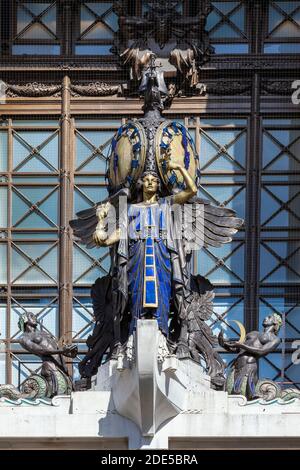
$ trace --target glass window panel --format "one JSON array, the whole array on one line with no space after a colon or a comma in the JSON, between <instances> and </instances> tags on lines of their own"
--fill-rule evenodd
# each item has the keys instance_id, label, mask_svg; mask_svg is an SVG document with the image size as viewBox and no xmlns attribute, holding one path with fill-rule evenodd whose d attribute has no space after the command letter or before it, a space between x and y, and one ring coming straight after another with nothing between
<instances>
[{"instance_id":1,"label":"glass window panel","mask_svg":"<svg viewBox=\"0 0 300 470\"><path fill-rule=\"evenodd\" d=\"M280 54L289 53L293 54L300 53L300 44L298 43L272 43L270 44L265 44L264 49L264 53L271 54Z\"/></svg>"},{"instance_id":2,"label":"glass window panel","mask_svg":"<svg viewBox=\"0 0 300 470\"><path fill-rule=\"evenodd\" d=\"M41 367L41 360L36 356L28 354L19 354L16 356L14 355L12 359L12 384L18 387L31 373L35 371Z\"/></svg>"},{"instance_id":3,"label":"glass window panel","mask_svg":"<svg viewBox=\"0 0 300 470\"><path fill-rule=\"evenodd\" d=\"M13 55L59 55L60 53L60 46L58 45L13 45L12 47L12 51Z\"/></svg>"},{"instance_id":4,"label":"glass window panel","mask_svg":"<svg viewBox=\"0 0 300 470\"><path fill-rule=\"evenodd\" d=\"M48 3L37 3L30 2L23 4L34 14L32 15L37 16L39 15L48 8L51 4L50 2Z\"/></svg>"},{"instance_id":5,"label":"glass window panel","mask_svg":"<svg viewBox=\"0 0 300 470\"><path fill-rule=\"evenodd\" d=\"M245 11L244 6L241 6L236 12L231 15L230 14L230 19L240 30L244 32L245 28Z\"/></svg>"},{"instance_id":6,"label":"glass window panel","mask_svg":"<svg viewBox=\"0 0 300 470\"><path fill-rule=\"evenodd\" d=\"M0 133L0 171L7 171L7 159L8 145L7 132L3 131L1 132Z\"/></svg>"},{"instance_id":7,"label":"glass window panel","mask_svg":"<svg viewBox=\"0 0 300 470\"><path fill-rule=\"evenodd\" d=\"M300 273L299 269L300 263L300 251L299 242L284 242L282 241L278 242L274 241L272 242L264 242L264 245L261 245L260 254L260 279L267 283L299 283L300 279ZM287 267L281 265L281 259L287 259Z\"/></svg>"},{"instance_id":8,"label":"glass window panel","mask_svg":"<svg viewBox=\"0 0 300 470\"><path fill-rule=\"evenodd\" d=\"M232 171L241 170L241 166L245 168L246 138L245 133L240 135L240 131L231 130L223 131L205 130L205 134L202 133L201 138L200 161L200 168L206 167L207 170L224 171ZM219 151L222 146L226 146L227 153L219 154L217 159L213 159Z\"/></svg>"},{"instance_id":9,"label":"glass window panel","mask_svg":"<svg viewBox=\"0 0 300 470\"><path fill-rule=\"evenodd\" d=\"M0 255L1 259L0 268L0 283L3 284L7 284L7 244L5 243L0 243Z\"/></svg>"},{"instance_id":10,"label":"glass window panel","mask_svg":"<svg viewBox=\"0 0 300 470\"><path fill-rule=\"evenodd\" d=\"M22 8L18 8L17 19L17 31L18 35L22 30L23 32L24 28L30 24L33 18L32 15Z\"/></svg>"},{"instance_id":11,"label":"glass window panel","mask_svg":"<svg viewBox=\"0 0 300 470\"><path fill-rule=\"evenodd\" d=\"M80 340L86 339L92 332L94 326L93 317L93 312L92 303L90 298L80 298L80 303L85 305L83 307L74 300L73 306L72 323L72 336L77 340L82 339Z\"/></svg>"},{"instance_id":12,"label":"glass window panel","mask_svg":"<svg viewBox=\"0 0 300 470\"><path fill-rule=\"evenodd\" d=\"M212 43L212 45L215 49L215 53L218 54L245 54L249 52L249 48L248 44L240 43L228 44Z\"/></svg>"},{"instance_id":13,"label":"glass window panel","mask_svg":"<svg viewBox=\"0 0 300 470\"><path fill-rule=\"evenodd\" d=\"M272 37L277 38L281 38L279 37L286 38L299 37L300 35L300 28L296 25L290 21L284 21L277 29L272 33Z\"/></svg>"},{"instance_id":14,"label":"glass window panel","mask_svg":"<svg viewBox=\"0 0 300 470\"><path fill-rule=\"evenodd\" d=\"M91 9L96 15L101 16L108 10L112 7L112 2L85 2L85 5Z\"/></svg>"},{"instance_id":15,"label":"glass window panel","mask_svg":"<svg viewBox=\"0 0 300 470\"><path fill-rule=\"evenodd\" d=\"M296 185L275 185L269 186L265 185L265 189L263 188L262 198L261 203L261 219L263 223L270 218L274 212L281 208L283 202L284 203L291 204L291 209L296 208L296 203L300 195L299 190ZM277 225L282 226L293 223L294 226L295 222L295 216L291 213L287 212L283 207L280 211L280 217L277 221ZM267 223L271 223L274 227L274 219L273 219ZM288 202L292 199L291 203ZM297 208L296 213L297 215Z\"/></svg>"},{"instance_id":16,"label":"glass window panel","mask_svg":"<svg viewBox=\"0 0 300 470\"><path fill-rule=\"evenodd\" d=\"M228 15L239 3L240 2L234 1L230 2L224 1L220 1L214 2L216 1L212 2L211 2L213 7L215 7L225 15Z\"/></svg>"},{"instance_id":17,"label":"glass window panel","mask_svg":"<svg viewBox=\"0 0 300 470\"><path fill-rule=\"evenodd\" d=\"M112 48L112 44L110 45L76 45L75 50L76 55L112 55L111 48Z\"/></svg>"},{"instance_id":18,"label":"glass window panel","mask_svg":"<svg viewBox=\"0 0 300 470\"><path fill-rule=\"evenodd\" d=\"M239 329L235 321L240 321L243 325L244 321L244 304L243 300L235 297L215 297L214 302L214 312L210 319L207 322L212 329L213 333L217 336L222 331L224 332L224 336L230 339L239 339ZM218 293L218 289L215 289L215 292Z\"/></svg>"},{"instance_id":19,"label":"glass window panel","mask_svg":"<svg viewBox=\"0 0 300 470\"><path fill-rule=\"evenodd\" d=\"M211 33L210 35L212 40L218 38L236 38L240 37L240 34L229 25L225 24L223 24L212 32Z\"/></svg>"},{"instance_id":20,"label":"glass window panel","mask_svg":"<svg viewBox=\"0 0 300 470\"><path fill-rule=\"evenodd\" d=\"M80 21L81 34L95 22L95 17L92 12L90 12L83 4L81 7L81 23Z\"/></svg>"},{"instance_id":21,"label":"glass window panel","mask_svg":"<svg viewBox=\"0 0 300 470\"><path fill-rule=\"evenodd\" d=\"M57 190L50 195L52 188L46 187L18 187L18 193L16 193L16 189L13 193L12 207L13 211L13 225L24 228L44 228L55 227L58 223L58 192ZM31 205L36 204L46 197L43 203L40 203L37 210L30 211ZM26 217L20 223L19 221L26 213ZM28 202L27 204L22 198L23 194Z\"/></svg>"},{"instance_id":22,"label":"glass window panel","mask_svg":"<svg viewBox=\"0 0 300 470\"><path fill-rule=\"evenodd\" d=\"M4 384L7 382L6 379L6 361L5 344L0 339L0 384ZM0 320L0 326L1 324L1 318Z\"/></svg>"},{"instance_id":23,"label":"glass window panel","mask_svg":"<svg viewBox=\"0 0 300 470\"><path fill-rule=\"evenodd\" d=\"M59 181L59 177L54 175L45 176L37 175L32 175L32 177L30 177L24 176L26 177L18 176L13 176L12 180L15 184L16 187L19 187L19 184L22 183L58 183Z\"/></svg>"},{"instance_id":24,"label":"glass window panel","mask_svg":"<svg viewBox=\"0 0 300 470\"><path fill-rule=\"evenodd\" d=\"M7 188L5 187L0 187L0 227L3 228L7 227L7 214L8 210L7 205Z\"/></svg>"},{"instance_id":25,"label":"glass window panel","mask_svg":"<svg viewBox=\"0 0 300 470\"><path fill-rule=\"evenodd\" d=\"M203 249L198 252L198 270L201 271L202 275L207 276L213 284L221 284L240 283L244 277L244 246L243 244L237 248L237 242L232 242L219 248L209 247L207 249ZM237 249L233 252L236 247Z\"/></svg>"},{"instance_id":26,"label":"glass window panel","mask_svg":"<svg viewBox=\"0 0 300 470\"><path fill-rule=\"evenodd\" d=\"M58 147L59 141L57 133L51 139L52 132L42 131L44 132L39 131L35 132L18 131L18 134L14 134L13 145L13 160L14 168L20 166L17 171L28 172L33 172L37 173L42 172L50 172L58 168ZM39 151L37 155L34 155L28 159L27 158L35 147Z\"/></svg>"},{"instance_id":27,"label":"glass window panel","mask_svg":"<svg viewBox=\"0 0 300 470\"><path fill-rule=\"evenodd\" d=\"M281 373L280 372L282 365L282 358L281 354L271 353L272 354L268 354L267 359L265 358L261 358L259 362L259 377L274 380L275 378L280 381L280 377L277 375Z\"/></svg>"},{"instance_id":28,"label":"glass window panel","mask_svg":"<svg viewBox=\"0 0 300 470\"><path fill-rule=\"evenodd\" d=\"M105 199L108 195L106 187L101 187L97 186L93 187L87 187L82 186L75 188L74 199L74 207L75 213L84 209L86 209L92 206L97 202Z\"/></svg>"},{"instance_id":29,"label":"glass window panel","mask_svg":"<svg viewBox=\"0 0 300 470\"><path fill-rule=\"evenodd\" d=\"M218 24L221 19L221 16L214 10L208 15L206 25L206 30L209 31L217 24Z\"/></svg>"},{"instance_id":30,"label":"glass window panel","mask_svg":"<svg viewBox=\"0 0 300 470\"><path fill-rule=\"evenodd\" d=\"M83 171L90 172L88 171L106 172L107 163L105 159L109 156L109 153L111 140L114 134L114 131L81 131L80 135L77 136L76 143L76 168L79 168L79 171ZM88 158L93 154L93 152L100 147L102 145L101 154L96 155L91 159Z\"/></svg>"},{"instance_id":31,"label":"glass window panel","mask_svg":"<svg viewBox=\"0 0 300 470\"><path fill-rule=\"evenodd\" d=\"M7 331L6 333L7 324L6 319L7 321L7 309L5 304L1 303L0 304L0 362L1 360L1 353L3 349L3 345L5 349L5 346L2 341L7 338ZM1 372L1 364L0 366L0 374ZM0 244L0 248L1 250L1 246ZM3 259L2 256L1 259ZM0 382L1 384L1 379Z\"/></svg>"},{"instance_id":32,"label":"glass window panel","mask_svg":"<svg viewBox=\"0 0 300 470\"><path fill-rule=\"evenodd\" d=\"M14 127L18 126L27 127L40 127L55 126L59 126L59 121L57 120L50 120L41 118L37 120L28 120L16 119L12 121Z\"/></svg>"},{"instance_id":33,"label":"glass window panel","mask_svg":"<svg viewBox=\"0 0 300 470\"><path fill-rule=\"evenodd\" d=\"M100 118L102 119L96 119L92 120L88 119L87 120L81 119L75 119L76 127L85 126L106 127L119 127L122 123L121 117L120 119L104 119Z\"/></svg>"},{"instance_id":34,"label":"glass window panel","mask_svg":"<svg viewBox=\"0 0 300 470\"><path fill-rule=\"evenodd\" d=\"M104 20L110 27L115 33L117 31L119 26L118 23L118 17L112 10L111 12L106 15L105 14Z\"/></svg>"},{"instance_id":35,"label":"glass window panel","mask_svg":"<svg viewBox=\"0 0 300 470\"><path fill-rule=\"evenodd\" d=\"M44 14L42 18L43 23L55 34L56 32L56 7L54 6L47 12L49 13Z\"/></svg>"},{"instance_id":36,"label":"glass window panel","mask_svg":"<svg viewBox=\"0 0 300 470\"><path fill-rule=\"evenodd\" d=\"M233 127L244 126L247 124L247 120L242 118L221 119L204 117L201 116L200 121L201 125L224 127L224 128L229 127Z\"/></svg>"},{"instance_id":37,"label":"glass window panel","mask_svg":"<svg viewBox=\"0 0 300 470\"><path fill-rule=\"evenodd\" d=\"M37 240L44 239L46 240L51 239L56 240L58 237L58 233L57 231L51 232L33 232L26 230L25 232L24 229L20 232L12 232L12 236L13 240L35 239Z\"/></svg>"},{"instance_id":38,"label":"glass window panel","mask_svg":"<svg viewBox=\"0 0 300 470\"><path fill-rule=\"evenodd\" d=\"M299 8L299 1L274 1L274 3L280 7L283 11L289 14L294 13L292 12L298 8Z\"/></svg>"},{"instance_id":39,"label":"glass window panel","mask_svg":"<svg viewBox=\"0 0 300 470\"><path fill-rule=\"evenodd\" d=\"M14 247L12 253L12 264L11 268L12 272L12 277L14 283L21 284L39 285L42 284L53 284L57 279L58 274L57 255L57 246L55 245L45 243L41 244L36 244L23 243L18 245L21 251ZM38 267L32 266L30 259L34 260L39 259L38 264L42 269L41 271ZM29 267L29 268L24 274L24 270ZM45 254L48 250L48 254Z\"/></svg>"},{"instance_id":40,"label":"glass window panel","mask_svg":"<svg viewBox=\"0 0 300 470\"><path fill-rule=\"evenodd\" d=\"M282 126L291 125L300 126L300 119L292 118L284 118L282 119L264 119L264 125L266 126L270 125L270 126L274 125L278 125Z\"/></svg>"},{"instance_id":41,"label":"glass window panel","mask_svg":"<svg viewBox=\"0 0 300 470\"><path fill-rule=\"evenodd\" d=\"M243 218L245 214L245 188L241 189L241 186L235 185L236 186L214 185L206 185L205 187L201 186L199 190L199 196L207 199L210 199L212 203L217 204L221 204L227 207L236 211L239 216Z\"/></svg>"},{"instance_id":42,"label":"glass window panel","mask_svg":"<svg viewBox=\"0 0 300 470\"><path fill-rule=\"evenodd\" d=\"M77 284L93 284L97 278L102 276L108 273L110 266L110 258L108 255L108 250L105 248L100 248L89 250L85 249L86 253L74 244L73 257L73 280ZM102 270L100 267L93 267L94 260L98 260L105 256L105 257L101 263Z\"/></svg>"},{"instance_id":43,"label":"glass window panel","mask_svg":"<svg viewBox=\"0 0 300 470\"><path fill-rule=\"evenodd\" d=\"M53 39L53 35L41 25L39 24L34 24L31 26L22 33L19 37L19 39L33 39L38 40L49 39Z\"/></svg>"},{"instance_id":44,"label":"glass window panel","mask_svg":"<svg viewBox=\"0 0 300 470\"><path fill-rule=\"evenodd\" d=\"M113 33L104 23L98 22L86 33L85 32L82 38L82 39L86 40L105 39L113 39L114 36Z\"/></svg>"}]
</instances>

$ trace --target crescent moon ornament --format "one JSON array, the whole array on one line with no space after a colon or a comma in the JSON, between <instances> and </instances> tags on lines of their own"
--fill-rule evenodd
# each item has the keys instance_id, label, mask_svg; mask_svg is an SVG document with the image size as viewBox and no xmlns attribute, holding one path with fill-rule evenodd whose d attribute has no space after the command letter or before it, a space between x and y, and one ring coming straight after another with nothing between
<instances>
[{"instance_id":1,"label":"crescent moon ornament","mask_svg":"<svg viewBox=\"0 0 300 470\"><path fill-rule=\"evenodd\" d=\"M246 331L244 326L240 321L234 320L230 320L235 323L236 323L240 330L240 334L239 343L244 343L246 336Z\"/></svg>"}]
</instances>

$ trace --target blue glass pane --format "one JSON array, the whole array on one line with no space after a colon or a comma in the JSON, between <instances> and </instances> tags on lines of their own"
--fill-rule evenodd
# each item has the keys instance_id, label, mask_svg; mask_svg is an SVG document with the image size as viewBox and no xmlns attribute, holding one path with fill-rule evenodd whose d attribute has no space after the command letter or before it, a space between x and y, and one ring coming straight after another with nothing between
<instances>
[{"instance_id":1,"label":"blue glass pane","mask_svg":"<svg viewBox=\"0 0 300 470\"><path fill-rule=\"evenodd\" d=\"M0 341L0 383L3 384L7 383L6 376L6 359L5 348L5 344ZM1 323L0 324L0 329L1 327ZM2 315L2 312L1 313ZM1 319L0 321L1 322Z\"/></svg>"},{"instance_id":2,"label":"blue glass pane","mask_svg":"<svg viewBox=\"0 0 300 470\"><path fill-rule=\"evenodd\" d=\"M96 119L92 120L88 119L86 120L80 119L76 119L75 121L76 127L86 126L105 127L117 127L117 128L121 125L122 121L120 117L120 119L114 119L116 118L110 119L105 119L99 118L101 119Z\"/></svg>"},{"instance_id":3,"label":"blue glass pane","mask_svg":"<svg viewBox=\"0 0 300 470\"><path fill-rule=\"evenodd\" d=\"M93 316L93 312L92 303L90 298L84 298L80 297L79 299L80 303L84 305L84 307L82 306L74 300L73 306L72 321L72 338L76 340L82 340L86 339L92 332L94 325Z\"/></svg>"},{"instance_id":4,"label":"blue glass pane","mask_svg":"<svg viewBox=\"0 0 300 470\"><path fill-rule=\"evenodd\" d=\"M264 49L264 53L271 54L280 54L289 53L293 54L300 53L300 44L298 43L280 43L274 44L276 43L272 44L265 44Z\"/></svg>"},{"instance_id":5,"label":"blue glass pane","mask_svg":"<svg viewBox=\"0 0 300 470\"><path fill-rule=\"evenodd\" d=\"M26 40L48 40L55 39L55 35L51 34L51 32L46 29L42 24L39 24L35 23L26 29L20 34L19 39Z\"/></svg>"},{"instance_id":6,"label":"blue glass pane","mask_svg":"<svg viewBox=\"0 0 300 470\"><path fill-rule=\"evenodd\" d=\"M80 135L77 136L76 143L76 167L77 171L94 172L99 172L106 173L107 165L107 160L109 153L111 140L114 134L114 131L81 131ZM95 155L95 152L98 148L98 151ZM103 146L100 150L99 146Z\"/></svg>"},{"instance_id":7,"label":"blue glass pane","mask_svg":"<svg viewBox=\"0 0 300 470\"><path fill-rule=\"evenodd\" d=\"M7 284L7 245L4 243L0 243L0 256L1 260L0 267L0 284Z\"/></svg>"},{"instance_id":8,"label":"blue glass pane","mask_svg":"<svg viewBox=\"0 0 300 470\"><path fill-rule=\"evenodd\" d=\"M206 28L207 31L210 31L214 26L220 22L221 18L221 16L214 10L208 15L207 19Z\"/></svg>"},{"instance_id":9,"label":"blue glass pane","mask_svg":"<svg viewBox=\"0 0 300 470\"><path fill-rule=\"evenodd\" d=\"M274 241L264 242L260 249L260 279L265 283L300 283L300 273L299 269L300 263L300 249L299 242L286 242L282 241L278 242ZM281 259L287 259L287 266L281 266Z\"/></svg>"},{"instance_id":10,"label":"blue glass pane","mask_svg":"<svg viewBox=\"0 0 300 470\"><path fill-rule=\"evenodd\" d=\"M93 187L81 186L79 187L75 187L74 200L74 213L93 206L95 203L105 199L108 195L107 188L97 186Z\"/></svg>"},{"instance_id":11,"label":"blue glass pane","mask_svg":"<svg viewBox=\"0 0 300 470\"><path fill-rule=\"evenodd\" d=\"M12 121L13 126L16 127L20 126L25 127L41 127L56 126L56 128L59 124L59 120L55 120L43 119L42 118L38 120L28 120L16 119Z\"/></svg>"},{"instance_id":12,"label":"blue glass pane","mask_svg":"<svg viewBox=\"0 0 300 470\"><path fill-rule=\"evenodd\" d=\"M218 54L245 54L249 52L249 48L248 44L241 43L227 44L221 44L213 43L212 45L215 49L215 53Z\"/></svg>"},{"instance_id":13,"label":"blue glass pane","mask_svg":"<svg viewBox=\"0 0 300 470\"><path fill-rule=\"evenodd\" d=\"M245 189L238 185L233 186L225 185L227 186L215 185L201 185L199 192L199 196L210 200L214 204L222 204L227 207L236 211L239 217L245 217Z\"/></svg>"},{"instance_id":14,"label":"blue glass pane","mask_svg":"<svg viewBox=\"0 0 300 470\"><path fill-rule=\"evenodd\" d=\"M98 22L93 25L91 29L88 30L88 32L84 33L82 39L85 40L94 40L109 39L113 39L114 35L114 33L110 30L108 26L101 22Z\"/></svg>"},{"instance_id":15,"label":"blue glass pane","mask_svg":"<svg viewBox=\"0 0 300 470\"><path fill-rule=\"evenodd\" d=\"M88 250L86 249L82 250L74 244L73 255L73 281L77 284L93 284L97 278L102 276L108 273L110 266L110 259L108 250L105 248L96 248ZM104 258L101 262L101 266L95 265L95 261Z\"/></svg>"},{"instance_id":16,"label":"blue glass pane","mask_svg":"<svg viewBox=\"0 0 300 470\"><path fill-rule=\"evenodd\" d=\"M240 34L229 25L225 24L222 24L213 31L210 35L212 39L227 38L227 39L232 38L239 38L240 36Z\"/></svg>"},{"instance_id":17,"label":"blue glass pane","mask_svg":"<svg viewBox=\"0 0 300 470\"><path fill-rule=\"evenodd\" d=\"M25 240L29 239L42 240L47 240L51 239L52 240L56 240L58 237L58 230L54 230L53 232L32 232L27 230L25 231L23 230L19 232L13 232L12 235L13 240Z\"/></svg>"},{"instance_id":18,"label":"blue glass pane","mask_svg":"<svg viewBox=\"0 0 300 470\"><path fill-rule=\"evenodd\" d=\"M274 31L272 30L280 25L280 24L284 19L283 15L277 9L271 5L270 4L269 13L269 32Z\"/></svg>"},{"instance_id":19,"label":"blue glass pane","mask_svg":"<svg viewBox=\"0 0 300 470\"><path fill-rule=\"evenodd\" d=\"M18 386L33 372L34 372L41 367L41 360L36 356L28 354L18 354L16 358L14 355L12 362L12 381L13 385Z\"/></svg>"},{"instance_id":20,"label":"blue glass pane","mask_svg":"<svg viewBox=\"0 0 300 470\"><path fill-rule=\"evenodd\" d=\"M283 11L289 14L290 14L299 7L299 1L274 1L274 3L280 7Z\"/></svg>"},{"instance_id":21,"label":"blue glass pane","mask_svg":"<svg viewBox=\"0 0 300 470\"><path fill-rule=\"evenodd\" d=\"M237 248L237 242L232 242L219 248L209 247L207 249L203 249L198 252L197 270L214 284L222 284L241 283L244 278L244 246L243 244ZM237 249L233 252L236 247Z\"/></svg>"},{"instance_id":22,"label":"blue glass pane","mask_svg":"<svg viewBox=\"0 0 300 470\"><path fill-rule=\"evenodd\" d=\"M2 132L4 131L0 132L0 171L7 171L7 153L8 149L7 132Z\"/></svg>"},{"instance_id":23,"label":"blue glass pane","mask_svg":"<svg viewBox=\"0 0 300 470\"><path fill-rule=\"evenodd\" d=\"M118 23L118 17L115 13L111 11L111 12L107 14L104 18L104 21L109 25L111 29L115 32L117 31L119 26Z\"/></svg>"},{"instance_id":24,"label":"blue glass pane","mask_svg":"<svg viewBox=\"0 0 300 470\"><path fill-rule=\"evenodd\" d=\"M213 7L217 8L217 9L225 15L227 15L241 2L235 1L229 1L231 2L225 1L213 1L215 2L211 2Z\"/></svg>"},{"instance_id":25,"label":"blue glass pane","mask_svg":"<svg viewBox=\"0 0 300 470\"><path fill-rule=\"evenodd\" d=\"M58 135L51 132L44 131L32 132L19 131L18 134L14 134L13 149L13 158L14 166L18 171L27 172L51 172L58 168L58 155L59 147L58 149L59 142ZM34 148L38 149L38 153L27 159Z\"/></svg>"},{"instance_id":26,"label":"blue glass pane","mask_svg":"<svg viewBox=\"0 0 300 470\"><path fill-rule=\"evenodd\" d=\"M213 332L216 336L222 331L224 332L224 336L230 339L239 339L239 328L235 322L238 321L244 324L244 300L236 297L229 297L225 298L221 297L215 297L214 301L214 312L211 318L207 322L208 325L211 326ZM215 289L215 292L218 293L218 289Z\"/></svg>"},{"instance_id":27,"label":"blue glass pane","mask_svg":"<svg viewBox=\"0 0 300 470\"><path fill-rule=\"evenodd\" d=\"M108 10L112 7L112 2L85 2L85 5L91 9L96 15L101 16Z\"/></svg>"},{"instance_id":28,"label":"blue glass pane","mask_svg":"<svg viewBox=\"0 0 300 470\"><path fill-rule=\"evenodd\" d=\"M0 187L0 228L4 228L7 227L7 214L8 210L7 205L7 188L5 187Z\"/></svg>"},{"instance_id":29,"label":"blue glass pane","mask_svg":"<svg viewBox=\"0 0 300 470\"><path fill-rule=\"evenodd\" d=\"M261 207L261 221L264 226L271 227L299 227L299 214L298 209L300 202L300 192L296 185L287 186L281 185L275 186L265 186L268 192L264 189L262 190ZM283 203L287 203L289 207L290 211L285 210L282 206ZM276 198L280 199L278 202Z\"/></svg>"},{"instance_id":30,"label":"blue glass pane","mask_svg":"<svg viewBox=\"0 0 300 470\"><path fill-rule=\"evenodd\" d=\"M60 46L58 45L13 45L12 48L12 54L15 55L59 55L60 53Z\"/></svg>"},{"instance_id":31,"label":"blue glass pane","mask_svg":"<svg viewBox=\"0 0 300 470\"><path fill-rule=\"evenodd\" d=\"M38 3L28 2L26 3L25 4L26 8L28 8L35 16L39 15L48 8L51 4L51 2L47 3ZM21 6L20 9L21 10L22 10Z\"/></svg>"},{"instance_id":32,"label":"blue glass pane","mask_svg":"<svg viewBox=\"0 0 300 470\"><path fill-rule=\"evenodd\" d=\"M57 262L58 254L58 246L48 243L35 244L23 243L13 248L12 255L12 262L11 269L12 279L15 284L28 284L32 285L55 284L58 276L58 266ZM34 260L38 259L38 266L32 266L30 259ZM37 269L39 265L41 269Z\"/></svg>"},{"instance_id":33,"label":"blue glass pane","mask_svg":"<svg viewBox=\"0 0 300 470\"><path fill-rule=\"evenodd\" d=\"M76 45L75 50L76 55L112 55L111 48L112 48L112 44L110 45Z\"/></svg>"},{"instance_id":34,"label":"blue glass pane","mask_svg":"<svg viewBox=\"0 0 300 470\"><path fill-rule=\"evenodd\" d=\"M261 358L259 362L259 377L261 378L265 378L273 380L275 379L279 380L278 375L279 374L282 367L282 358L281 354L272 353L267 356L267 360L266 358Z\"/></svg>"},{"instance_id":35,"label":"blue glass pane","mask_svg":"<svg viewBox=\"0 0 300 470\"><path fill-rule=\"evenodd\" d=\"M288 38L299 37L300 35L300 27L296 25L290 21L284 21L271 35L272 38Z\"/></svg>"},{"instance_id":36,"label":"blue glass pane","mask_svg":"<svg viewBox=\"0 0 300 470\"><path fill-rule=\"evenodd\" d=\"M204 167L208 170L213 171L239 171L245 167L246 143L246 133L240 134L240 131L231 130L223 131L205 130L205 134L202 133L201 138L200 161L200 170ZM220 148L221 147L226 147L227 153L223 152L218 154ZM214 158L218 153L217 159Z\"/></svg>"},{"instance_id":37,"label":"blue glass pane","mask_svg":"<svg viewBox=\"0 0 300 470\"><path fill-rule=\"evenodd\" d=\"M226 128L231 127L245 126L247 124L247 120L246 119L236 118L224 119L201 117L200 120L201 125L218 126Z\"/></svg>"},{"instance_id":38,"label":"blue glass pane","mask_svg":"<svg viewBox=\"0 0 300 470\"><path fill-rule=\"evenodd\" d=\"M7 327L7 313L6 304L2 303L0 303L0 339L1 337L0 344L0 362L1 360L1 354L3 350L3 345L2 340L6 339L7 337L6 329ZM1 364L0 366L0 374L1 372ZM1 384L1 380L0 382Z\"/></svg>"},{"instance_id":39,"label":"blue glass pane","mask_svg":"<svg viewBox=\"0 0 300 470\"><path fill-rule=\"evenodd\" d=\"M52 192L54 188L44 187L18 187L18 194L15 189L13 193L12 211L13 215L13 225L16 225L21 228L44 228L55 227L58 223L58 191ZM42 200L46 199L38 205L38 210L29 211L32 204L36 204ZM23 200L22 195L29 201L28 203ZM19 223L20 219L26 214L26 217Z\"/></svg>"},{"instance_id":40,"label":"blue glass pane","mask_svg":"<svg viewBox=\"0 0 300 470\"><path fill-rule=\"evenodd\" d=\"M241 6L236 12L231 15L230 14L230 19L240 30L244 32L245 26L245 10L244 6Z\"/></svg>"}]
</instances>

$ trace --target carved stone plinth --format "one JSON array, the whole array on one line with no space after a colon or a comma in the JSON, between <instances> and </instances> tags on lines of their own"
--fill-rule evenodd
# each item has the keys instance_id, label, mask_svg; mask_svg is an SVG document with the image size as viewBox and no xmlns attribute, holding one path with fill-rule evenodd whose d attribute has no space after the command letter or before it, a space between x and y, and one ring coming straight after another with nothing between
<instances>
[{"instance_id":1,"label":"carved stone plinth","mask_svg":"<svg viewBox=\"0 0 300 470\"><path fill-rule=\"evenodd\" d=\"M210 378L198 363L190 359L179 359L175 356L168 353L162 354L162 345L164 338L159 330L155 320L139 320L134 338L134 348L135 352L133 361L129 361L126 357L122 360L112 360L101 367L93 382L93 390L98 391L111 390L115 407L118 413L136 423L144 436L154 435L158 428L169 419L174 417L183 411L191 408L191 404L202 396L206 403L208 395L218 393L210 388Z\"/></svg>"}]
</instances>

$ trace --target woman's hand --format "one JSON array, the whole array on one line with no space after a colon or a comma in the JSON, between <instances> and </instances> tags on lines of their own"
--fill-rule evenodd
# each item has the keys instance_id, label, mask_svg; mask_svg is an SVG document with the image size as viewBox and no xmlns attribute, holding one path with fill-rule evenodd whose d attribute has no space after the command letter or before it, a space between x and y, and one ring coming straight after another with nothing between
<instances>
[{"instance_id":1,"label":"woman's hand","mask_svg":"<svg viewBox=\"0 0 300 470\"><path fill-rule=\"evenodd\" d=\"M167 160L166 165L167 171L176 170L180 170L182 168L180 164L177 163L170 160Z\"/></svg>"}]
</instances>

